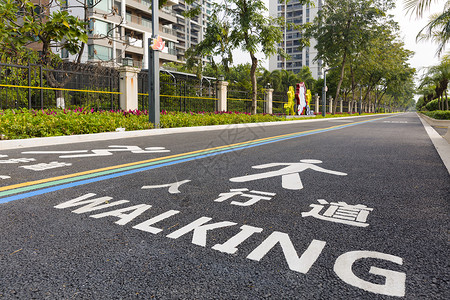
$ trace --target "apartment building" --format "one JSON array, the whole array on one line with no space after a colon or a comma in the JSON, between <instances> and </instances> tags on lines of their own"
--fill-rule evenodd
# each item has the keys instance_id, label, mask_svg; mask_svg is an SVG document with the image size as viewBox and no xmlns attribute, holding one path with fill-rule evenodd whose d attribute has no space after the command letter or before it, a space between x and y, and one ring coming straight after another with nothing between
<instances>
[{"instance_id":1,"label":"apartment building","mask_svg":"<svg viewBox=\"0 0 450 300\"><path fill-rule=\"evenodd\" d=\"M146 69L148 65L148 38L152 37L152 21L151 0L85 0L90 7L87 11L86 19L88 19L90 31L87 47L83 53L81 62L101 62L107 65L128 65ZM202 40L207 24L207 18L211 13L212 0L198 0L192 6L201 6L202 10L201 14L194 19L185 18L182 13L192 7L181 0L169 0L163 8L159 10L159 34L165 42L165 48L160 54L160 64L167 62L184 62L185 51L191 46ZM67 10L71 14L83 19L85 18L85 11L76 0L68 0L61 5L53 8ZM60 54L63 59L72 60L76 58L63 49L54 48L54 51Z\"/></svg>"},{"instance_id":2,"label":"apartment building","mask_svg":"<svg viewBox=\"0 0 450 300\"><path fill-rule=\"evenodd\" d=\"M293 29L289 29L285 27L280 30L283 30L284 41L277 46L281 48L291 57L288 61L277 54L269 58L269 70L272 71L278 69L282 69L298 73L303 66L308 66L312 72L312 76L316 79L322 76L322 65L321 61L313 61L317 53L314 47L316 44L316 40L311 40L311 45L299 50L301 34L298 30ZM292 0L286 3L280 3L280 1L274 0L269 2L269 15L276 17L284 17L287 23L302 24L312 22L321 8L324 0L315 0L315 6L303 5L296 0Z\"/></svg>"},{"instance_id":3,"label":"apartment building","mask_svg":"<svg viewBox=\"0 0 450 300\"><path fill-rule=\"evenodd\" d=\"M187 5L184 0L180 0L178 4L173 6L173 10L176 14L177 18L176 25L173 26L176 31L178 42L175 46L177 51L177 57L179 61L184 61L185 51L190 47L196 45L201 41L202 41L207 28L208 20L212 12L212 0L200 0L191 5ZM183 16L183 12L201 5L201 14L192 19L186 18Z\"/></svg>"}]
</instances>

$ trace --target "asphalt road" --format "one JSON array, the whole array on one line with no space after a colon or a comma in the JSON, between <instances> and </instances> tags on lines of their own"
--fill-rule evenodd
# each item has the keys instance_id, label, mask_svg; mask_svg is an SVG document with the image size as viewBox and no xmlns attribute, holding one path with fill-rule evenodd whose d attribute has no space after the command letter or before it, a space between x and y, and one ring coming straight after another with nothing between
<instances>
[{"instance_id":1,"label":"asphalt road","mask_svg":"<svg viewBox=\"0 0 450 300\"><path fill-rule=\"evenodd\" d=\"M185 133L0 151L0 299L347 299L447 299L450 293L448 247L450 177L417 115L409 113L385 117L370 117L309 122L192 133Z\"/></svg>"}]
</instances>

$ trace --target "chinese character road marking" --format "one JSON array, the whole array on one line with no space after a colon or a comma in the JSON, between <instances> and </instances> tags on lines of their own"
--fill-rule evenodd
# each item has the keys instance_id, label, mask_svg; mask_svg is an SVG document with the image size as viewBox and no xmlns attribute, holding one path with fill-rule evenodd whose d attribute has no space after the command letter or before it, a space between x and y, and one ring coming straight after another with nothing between
<instances>
[{"instance_id":1,"label":"chinese character road marking","mask_svg":"<svg viewBox=\"0 0 450 300\"><path fill-rule=\"evenodd\" d=\"M128 151L132 153L162 153L171 152L163 147L148 147L143 150L143 149L137 146L119 146L113 145L108 147L113 149L98 149L90 150L94 153L86 153L89 151L87 150L63 151L34 151L22 152L22 154L67 154L59 156L61 158L74 158L87 157L108 156L113 155L112 151L113 152L124 152ZM86 154L81 154L85 152Z\"/></svg>"},{"instance_id":2,"label":"chinese character road marking","mask_svg":"<svg viewBox=\"0 0 450 300\"><path fill-rule=\"evenodd\" d=\"M59 163L55 161L56 162L51 162L47 164L45 163L35 164L37 165L20 166L20 168L23 168L35 171L41 171L56 168L67 166L71 166L73 164L69 163L65 163L63 162Z\"/></svg>"},{"instance_id":3,"label":"chinese character road marking","mask_svg":"<svg viewBox=\"0 0 450 300\"><path fill-rule=\"evenodd\" d=\"M367 219L369 212L373 210L373 208L368 208L367 206L359 204L357 205L351 205L344 202L333 202L329 203L325 200L319 198L318 202L323 205L314 204L310 204L310 207L312 207L311 211L307 212L302 212L302 217L306 217L311 216L318 219L334 222L341 223L354 226L362 227L366 227L370 224L365 223ZM328 203L330 206L321 216L319 213Z\"/></svg>"},{"instance_id":4,"label":"chinese character road marking","mask_svg":"<svg viewBox=\"0 0 450 300\"><path fill-rule=\"evenodd\" d=\"M249 192L257 195L247 194L242 193L249 190L245 188L241 189L230 189L230 192L226 193L223 193L219 194L219 198L213 201L218 202L222 202L231 198L237 195L250 198L250 200L243 202L232 201L230 204L232 205L243 206L250 206L260 201L261 200L270 200L273 198L269 197L265 197L268 196L273 196L272 197L276 195L275 193L271 193L258 191L253 190Z\"/></svg>"},{"instance_id":5,"label":"chinese character road marking","mask_svg":"<svg viewBox=\"0 0 450 300\"><path fill-rule=\"evenodd\" d=\"M6 179L10 179L12 177L4 175L0 175L0 179L2 180Z\"/></svg>"},{"instance_id":6,"label":"chinese character road marking","mask_svg":"<svg viewBox=\"0 0 450 300\"><path fill-rule=\"evenodd\" d=\"M168 190L170 194L175 194L180 193L179 189L178 188L183 184L190 182L192 180L184 180L178 182L160 185L146 186L144 186L140 189L151 189L160 188L169 187L169 190Z\"/></svg>"},{"instance_id":7,"label":"chinese character road marking","mask_svg":"<svg viewBox=\"0 0 450 300\"><path fill-rule=\"evenodd\" d=\"M20 158L16 159L12 159L4 160L0 160L0 164L10 164L21 163L25 163L33 161L35 161L35 159L33 158Z\"/></svg>"},{"instance_id":8,"label":"chinese character road marking","mask_svg":"<svg viewBox=\"0 0 450 300\"><path fill-rule=\"evenodd\" d=\"M254 166L251 168L258 169L262 169L275 167L280 166L287 166L277 171L272 171L239 177L231 178L230 181L235 182L246 182L255 180L280 176L282 177L282 187L289 190L301 190L303 186L299 173L309 169L325 173L342 176L348 175L346 173L335 171L325 169L315 165L323 162L319 160L308 159L304 159L297 163L272 163Z\"/></svg>"}]
</instances>

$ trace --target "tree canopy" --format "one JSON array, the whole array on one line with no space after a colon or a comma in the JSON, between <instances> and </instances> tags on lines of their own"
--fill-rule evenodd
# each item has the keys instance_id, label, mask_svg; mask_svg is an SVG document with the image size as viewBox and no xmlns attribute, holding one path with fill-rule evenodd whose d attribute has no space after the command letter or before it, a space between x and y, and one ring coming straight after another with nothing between
<instances>
[{"instance_id":1,"label":"tree canopy","mask_svg":"<svg viewBox=\"0 0 450 300\"><path fill-rule=\"evenodd\" d=\"M259 50L267 57L277 53L287 58L287 54L281 49L276 46L283 40L283 34L280 28L284 23L284 19L280 18L268 17L265 14L267 8L262 0L229 0L219 4L215 3L213 9L212 17L209 21L206 33L204 39L198 45L191 48L187 53L188 59L188 63L192 65L196 61L201 63L201 57L208 57L221 56L225 71L233 61L232 52L235 49L240 49L249 54L251 61L250 77L252 88L252 114L256 114L257 102L257 82L256 71L258 67L258 61L257 54ZM309 3L309 0L300 0L301 3Z\"/></svg>"}]
</instances>

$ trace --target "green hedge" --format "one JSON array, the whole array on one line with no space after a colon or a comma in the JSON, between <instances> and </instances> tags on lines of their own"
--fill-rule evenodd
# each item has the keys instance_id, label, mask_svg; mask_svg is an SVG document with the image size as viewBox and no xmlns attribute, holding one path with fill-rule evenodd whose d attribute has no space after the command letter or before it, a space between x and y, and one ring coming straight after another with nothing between
<instances>
[{"instance_id":1,"label":"green hedge","mask_svg":"<svg viewBox=\"0 0 450 300\"><path fill-rule=\"evenodd\" d=\"M450 120L450 110L443 111L441 110L437 110L433 111L422 111L421 113L428 116L429 117L440 120Z\"/></svg>"},{"instance_id":2,"label":"green hedge","mask_svg":"<svg viewBox=\"0 0 450 300\"><path fill-rule=\"evenodd\" d=\"M161 128L185 127L213 125L236 124L245 123L268 122L285 120L284 118L266 114L251 115L247 113L229 112L210 112L196 113L174 112L162 112L160 119L160 124Z\"/></svg>"},{"instance_id":3,"label":"green hedge","mask_svg":"<svg viewBox=\"0 0 450 300\"><path fill-rule=\"evenodd\" d=\"M438 99L434 99L436 100L433 100L429 102L425 105L425 109L429 111L435 111L439 109L439 104Z\"/></svg>"},{"instance_id":4,"label":"green hedge","mask_svg":"<svg viewBox=\"0 0 450 300\"><path fill-rule=\"evenodd\" d=\"M85 110L81 109L75 110L42 110L38 111L23 109L21 110L6 110L0 111L0 135L1 139L19 139L37 137L43 137L95 133L115 131L117 128L122 127L128 130L139 130L152 128L152 124L148 123L148 117L142 114L132 114L120 111L112 112L96 112L92 110Z\"/></svg>"},{"instance_id":5,"label":"green hedge","mask_svg":"<svg viewBox=\"0 0 450 300\"><path fill-rule=\"evenodd\" d=\"M17 110L0 110L0 139L22 139L26 138L84 134L116 131L117 128L124 128L128 131L149 129L153 128L153 124L149 123L147 111L96 111L93 109L86 109L80 108L73 110L63 110L59 109L51 110L29 110L25 109ZM249 113L229 112L201 112L195 113L191 112L187 113L183 112L170 112L162 111L160 118L160 128L186 127L197 126L231 124L265 122L282 121L287 120L282 116L278 116L266 114L250 115ZM327 118L332 117L353 116L345 114L343 115L327 115ZM313 117L311 118L322 118L322 116Z\"/></svg>"}]
</instances>

